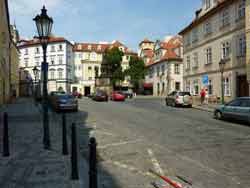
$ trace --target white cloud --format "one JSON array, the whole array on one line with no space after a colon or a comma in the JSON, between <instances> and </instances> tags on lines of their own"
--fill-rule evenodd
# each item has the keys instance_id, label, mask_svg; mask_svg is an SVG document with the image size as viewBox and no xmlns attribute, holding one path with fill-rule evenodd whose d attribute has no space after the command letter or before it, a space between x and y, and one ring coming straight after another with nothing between
<instances>
[{"instance_id":1,"label":"white cloud","mask_svg":"<svg viewBox=\"0 0 250 188\"><path fill-rule=\"evenodd\" d=\"M24 16L39 13L43 5L45 5L48 10L49 8L49 11L53 11L53 9L57 7L63 0L9 0L9 4L10 12L16 16Z\"/></svg>"}]
</instances>

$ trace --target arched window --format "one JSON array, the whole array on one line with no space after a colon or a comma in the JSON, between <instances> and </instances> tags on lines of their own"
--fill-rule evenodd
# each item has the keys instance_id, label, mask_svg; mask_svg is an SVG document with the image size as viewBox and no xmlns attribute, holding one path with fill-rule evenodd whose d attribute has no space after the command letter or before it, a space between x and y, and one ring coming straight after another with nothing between
<instances>
[{"instance_id":1,"label":"arched window","mask_svg":"<svg viewBox=\"0 0 250 188\"><path fill-rule=\"evenodd\" d=\"M50 69L49 71L50 75L49 73L50 76L50 79L55 79L55 69Z\"/></svg>"},{"instance_id":2,"label":"arched window","mask_svg":"<svg viewBox=\"0 0 250 188\"><path fill-rule=\"evenodd\" d=\"M63 69L59 68L58 71L58 78L61 79L63 78Z\"/></svg>"}]
</instances>

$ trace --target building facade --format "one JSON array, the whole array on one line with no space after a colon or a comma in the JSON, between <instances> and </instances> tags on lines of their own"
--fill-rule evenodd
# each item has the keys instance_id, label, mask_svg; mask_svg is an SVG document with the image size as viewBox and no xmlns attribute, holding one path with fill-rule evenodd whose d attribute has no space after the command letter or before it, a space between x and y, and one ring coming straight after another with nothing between
<instances>
[{"instance_id":1,"label":"building facade","mask_svg":"<svg viewBox=\"0 0 250 188\"><path fill-rule=\"evenodd\" d=\"M11 37L9 19L8 2L7 0L4 0L0 1L0 105L1 105L9 101L10 97L10 87L11 71L10 67L11 47Z\"/></svg>"},{"instance_id":2,"label":"building facade","mask_svg":"<svg viewBox=\"0 0 250 188\"><path fill-rule=\"evenodd\" d=\"M144 88L152 86L152 94L156 96L165 96L171 92L178 90L182 90L183 86L183 75L182 52L182 39L180 36L176 36L160 41L155 41L153 51L150 45L146 45L149 47L143 48L144 44L145 40L140 45L143 49L141 51L141 57L144 59L145 65L147 68L147 74L145 77L145 81ZM147 40L146 43L150 43Z\"/></svg>"},{"instance_id":3,"label":"building facade","mask_svg":"<svg viewBox=\"0 0 250 188\"><path fill-rule=\"evenodd\" d=\"M246 8L245 0L207 0L203 2L201 9L196 12L196 16L192 23L182 30L179 34L183 36L184 42L184 89L191 92L194 95L199 96L201 89L206 88L210 97L211 98L220 98L222 91L221 86L223 83L225 100L227 101L240 96L248 96L249 94L246 71L246 31L245 16ZM226 61L223 75L223 79L221 79L221 71L219 65L220 60Z\"/></svg>"},{"instance_id":4,"label":"building facade","mask_svg":"<svg viewBox=\"0 0 250 188\"><path fill-rule=\"evenodd\" d=\"M74 75L73 56L73 46L70 42L63 38L59 37L50 37L48 44L47 51L48 73L48 92L62 90L60 91L70 92L70 86L72 83ZM33 68L36 66L39 70L39 74L38 79L41 81L38 83L42 83L41 64L43 60L43 51L39 39L34 39L30 40L22 40L18 43L18 47L20 51L20 69L28 75L22 83L28 85L35 81L35 76L33 73Z\"/></svg>"},{"instance_id":5,"label":"building facade","mask_svg":"<svg viewBox=\"0 0 250 188\"><path fill-rule=\"evenodd\" d=\"M122 61L121 66L122 64L122 69L125 70L129 67L129 63L130 57L137 54L128 49L127 47L118 41L115 41L111 43L76 43L74 46L74 55L75 77L75 81L73 85L72 83L71 90L72 91L77 91L86 96L91 93L95 92L97 77L101 76L101 67L103 60L104 53L106 49L114 47L118 47L120 50L124 52L123 60ZM122 84L122 86L127 87L131 86L130 85L129 81L127 78Z\"/></svg>"}]
</instances>

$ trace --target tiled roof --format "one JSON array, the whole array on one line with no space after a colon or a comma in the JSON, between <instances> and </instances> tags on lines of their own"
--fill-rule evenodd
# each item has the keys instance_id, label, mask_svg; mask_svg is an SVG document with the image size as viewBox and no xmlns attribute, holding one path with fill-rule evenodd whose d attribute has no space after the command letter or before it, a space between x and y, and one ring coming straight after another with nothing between
<instances>
[{"instance_id":1,"label":"tiled roof","mask_svg":"<svg viewBox=\"0 0 250 188\"><path fill-rule=\"evenodd\" d=\"M181 61L182 59L179 55L175 53L175 49L182 47L182 39L180 36L176 36L172 38L167 42L161 42L161 49L164 49L165 51L165 52L161 58L155 62L153 56L152 57L146 65L147 67L161 62L164 61L170 60L174 60Z\"/></svg>"},{"instance_id":2,"label":"tiled roof","mask_svg":"<svg viewBox=\"0 0 250 188\"><path fill-rule=\"evenodd\" d=\"M114 47L123 47L124 49L124 53L127 54L136 55L136 53L131 50L118 41L114 41L113 43L104 43L106 44L100 43L76 43L73 48L73 51L78 52L89 52L104 53L106 49Z\"/></svg>"},{"instance_id":3,"label":"tiled roof","mask_svg":"<svg viewBox=\"0 0 250 188\"><path fill-rule=\"evenodd\" d=\"M153 43L155 42L151 41L147 38L144 39L144 40L139 43L140 46L142 43Z\"/></svg>"},{"instance_id":4,"label":"tiled roof","mask_svg":"<svg viewBox=\"0 0 250 188\"><path fill-rule=\"evenodd\" d=\"M23 39L19 41L17 45L19 48L31 46L40 44L40 40L38 38L34 38L31 40L27 40ZM48 42L50 43L59 42L67 42L71 44L71 43L64 38L62 37L50 37Z\"/></svg>"}]
</instances>

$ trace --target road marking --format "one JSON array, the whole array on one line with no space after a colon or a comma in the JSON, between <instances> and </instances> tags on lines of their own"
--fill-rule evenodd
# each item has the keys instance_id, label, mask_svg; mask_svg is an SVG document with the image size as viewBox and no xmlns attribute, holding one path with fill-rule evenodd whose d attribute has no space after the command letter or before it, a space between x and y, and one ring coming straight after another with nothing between
<instances>
[{"instance_id":1,"label":"road marking","mask_svg":"<svg viewBox=\"0 0 250 188\"><path fill-rule=\"evenodd\" d=\"M159 163L155 157L155 156L152 150L151 149L147 149L149 155L153 164L154 168L156 171L158 173L162 175L164 175L163 172L162 168L161 168Z\"/></svg>"},{"instance_id":2,"label":"road marking","mask_svg":"<svg viewBox=\"0 0 250 188\"><path fill-rule=\"evenodd\" d=\"M151 173L147 171L148 172L144 172L132 166L119 162L119 161L108 160L103 163L109 163L120 168L125 169L132 172L133 173L139 174L143 176L147 176L153 178L155 178L155 176Z\"/></svg>"},{"instance_id":3,"label":"road marking","mask_svg":"<svg viewBox=\"0 0 250 188\"><path fill-rule=\"evenodd\" d=\"M98 149L105 149L109 147L113 147L118 146L130 144L141 142L142 142L142 139L136 139L138 140L131 141L127 141L115 143L103 145L104 146L99 146Z\"/></svg>"}]
</instances>

